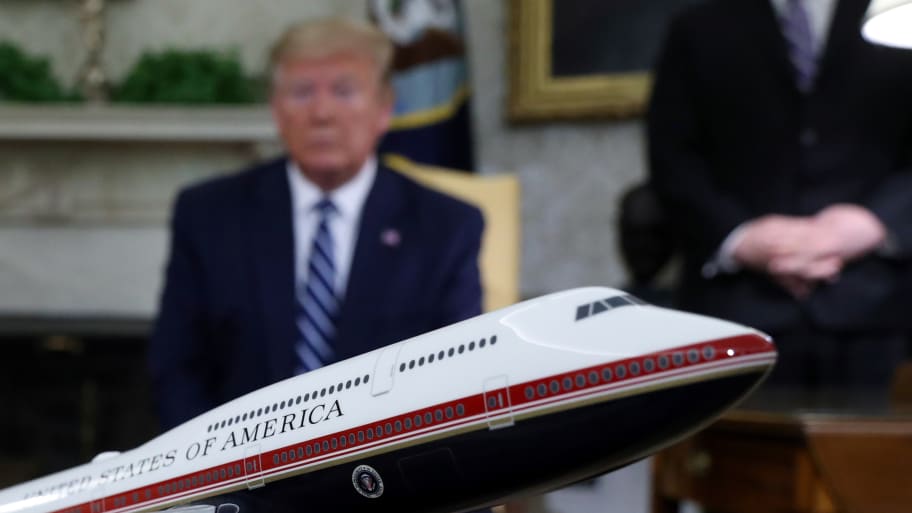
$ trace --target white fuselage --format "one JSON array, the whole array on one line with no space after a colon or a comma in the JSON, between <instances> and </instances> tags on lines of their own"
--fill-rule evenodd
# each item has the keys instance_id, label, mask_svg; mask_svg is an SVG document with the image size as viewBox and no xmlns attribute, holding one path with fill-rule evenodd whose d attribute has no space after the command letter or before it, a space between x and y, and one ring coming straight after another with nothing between
<instances>
[{"instance_id":1,"label":"white fuselage","mask_svg":"<svg viewBox=\"0 0 912 513\"><path fill-rule=\"evenodd\" d=\"M0 491L0 513L61 512L99 513L158 510L231 491L266 486L270 482L364 459L368 456L472 431L511 428L515 423L588 404L699 379L716 374L772 366L776 351L762 334L740 325L641 304L618 290L591 287L552 294L493 312L265 387L205 413L135 449L98 458L90 463Z\"/></svg>"}]
</instances>

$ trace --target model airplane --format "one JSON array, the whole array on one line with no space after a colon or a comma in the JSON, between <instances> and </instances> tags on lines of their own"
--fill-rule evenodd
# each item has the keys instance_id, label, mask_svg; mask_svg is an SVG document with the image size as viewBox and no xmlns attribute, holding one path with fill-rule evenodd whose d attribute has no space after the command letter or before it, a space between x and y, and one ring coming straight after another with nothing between
<instances>
[{"instance_id":1,"label":"model airplane","mask_svg":"<svg viewBox=\"0 0 912 513\"><path fill-rule=\"evenodd\" d=\"M0 491L0 513L119 513L170 509L224 513L256 511L383 511L398 512L462 511L561 486L615 469L655 452L705 426L757 386L775 362L776 352L768 336L737 324L648 305L619 290L592 287L551 294L487 314L265 387L201 415L130 451L100 454L90 463Z\"/></svg>"}]
</instances>

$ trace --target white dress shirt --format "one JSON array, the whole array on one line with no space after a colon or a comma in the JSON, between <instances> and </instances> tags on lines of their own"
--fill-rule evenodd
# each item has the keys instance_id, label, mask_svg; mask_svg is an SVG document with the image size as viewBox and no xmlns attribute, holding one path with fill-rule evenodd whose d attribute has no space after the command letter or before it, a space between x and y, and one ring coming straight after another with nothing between
<instances>
[{"instance_id":1,"label":"white dress shirt","mask_svg":"<svg viewBox=\"0 0 912 513\"><path fill-rule=\"evenodd\" d=\"M364 164L357 174L348 182L327 194L305 177L303 173L293 161L289 160L286 166L291 195L295 256L295 273L296 283L304 283L307 278L307 269L314 237L320 217L319 213L314 207L326 195L336 207L335 213L330 216L328 225L333 241L335 276L335 292L340 300L344 298L358 234L362 209L375 178L377 169L376 159L372 156Z\"/></svg>"}]
</instances>

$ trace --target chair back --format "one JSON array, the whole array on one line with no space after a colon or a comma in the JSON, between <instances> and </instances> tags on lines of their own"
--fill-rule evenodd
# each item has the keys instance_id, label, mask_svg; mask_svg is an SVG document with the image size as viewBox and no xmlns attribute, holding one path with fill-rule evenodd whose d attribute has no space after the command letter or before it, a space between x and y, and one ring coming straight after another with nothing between
<instances>
[{"instance_id":1,"label":"chair back","mask_svg":"<svg viewBox=\"0 0 912 513\"><path fill-rule=\"evenodd\" d=\"M511 305L519 300L520 244L521 225L520 216L520 188L518 178L513 174L479 175L456 170L419 164L399 155L384 155L384 163L393 170L400 172L429 187L440 191L478 207L482 211L485 221L485 228L482 241L479 264L484 295L484 310L488 311Z\"/></svg>"}]
</instances>

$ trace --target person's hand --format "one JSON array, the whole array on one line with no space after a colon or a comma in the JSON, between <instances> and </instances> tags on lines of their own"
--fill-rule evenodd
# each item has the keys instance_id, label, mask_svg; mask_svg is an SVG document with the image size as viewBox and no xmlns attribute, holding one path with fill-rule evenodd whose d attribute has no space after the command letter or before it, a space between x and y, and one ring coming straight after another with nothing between
<instances>
[{"instance_id":1,"label":"person's hand","mask_svg":"<svg viewBox=\"0 0 912 513\"><path fill-rule=\"evenodd\" d=\"M825 208L812 218L811 227L798 251L782 253L769 262L769 271L775 275L797 276L806 280L817 281L832 281L837 279L845 263L858 258L872 251L885 240L886 230L880 221L868 210L860 206L848 204L839 204Z\"/></svg>"},{"instance_id":2,"label":"person's hand","mask_svg":"<svg viewBox=\"0 0 912 513\"><path fill-rule=\"evenodd\" d=\"M887 235L885 226L872 212L862 206L851 204L835 204L820 211L814 218L814 222L824 233L823 242L829 245L827 251L838 256L847 262L864 256L873 251L885 241Z\"/></svg>"},{"instance_id":3,"label":"person's hand","mask_svg":"<svg viewBox=\"0 0 912 513\"><path fill-rule=\"evenodd\" d=\"M733 249L732 257L742 266L763 272L769 272L770 265L775 259L801 252L803 243L807 238L811 229L811 218L787 216L771 214L756 219L745 225L738 241Z\"/></svg>"},{"instance_id":4,"label":"person's hand","mask_svg":"<svg viewBox=\"0 0 912 513\"><path fill-rule=\"evenodd\" d=\"M806 299L820 282L837 282L844 263L841 258L834 256L817 256L806 254L794 254L773 259L769 266L769 274L796 299Z\"/></svg>"},{"instance_id":5,"label":"person's hand","mask_svg":"<svg viewBox=\"0 0 912 513\"><path fill-rule=\"evenodd\" d=\"M811 282L820 282L824 281L831 282L837 280L845 262L839 255L826 251L818 252L811 246L805 251L801 251L780 255L769 262L768 272L774 276L779 277L787 276ZM813 242L808 244L813 247ZM812 235L809 239L815 237Z\"/></svg>"},{"instance_id":6,"label":"person's hand","mask_svg":"<svg viewBox=\"0 0 912 513\"><path fill-rule=\"evenodd\" d=\"M734 249L733 257L742 265L770 275L772 279L797 299L803 299L809 296L819 281L835 281L844 263L840 258L831 254L831 246L823 243L807 244L812 240L821 239L825 234L814 218L776 215L766 215L747 224L741 237Z\"/></svg>"}]
</instances>

